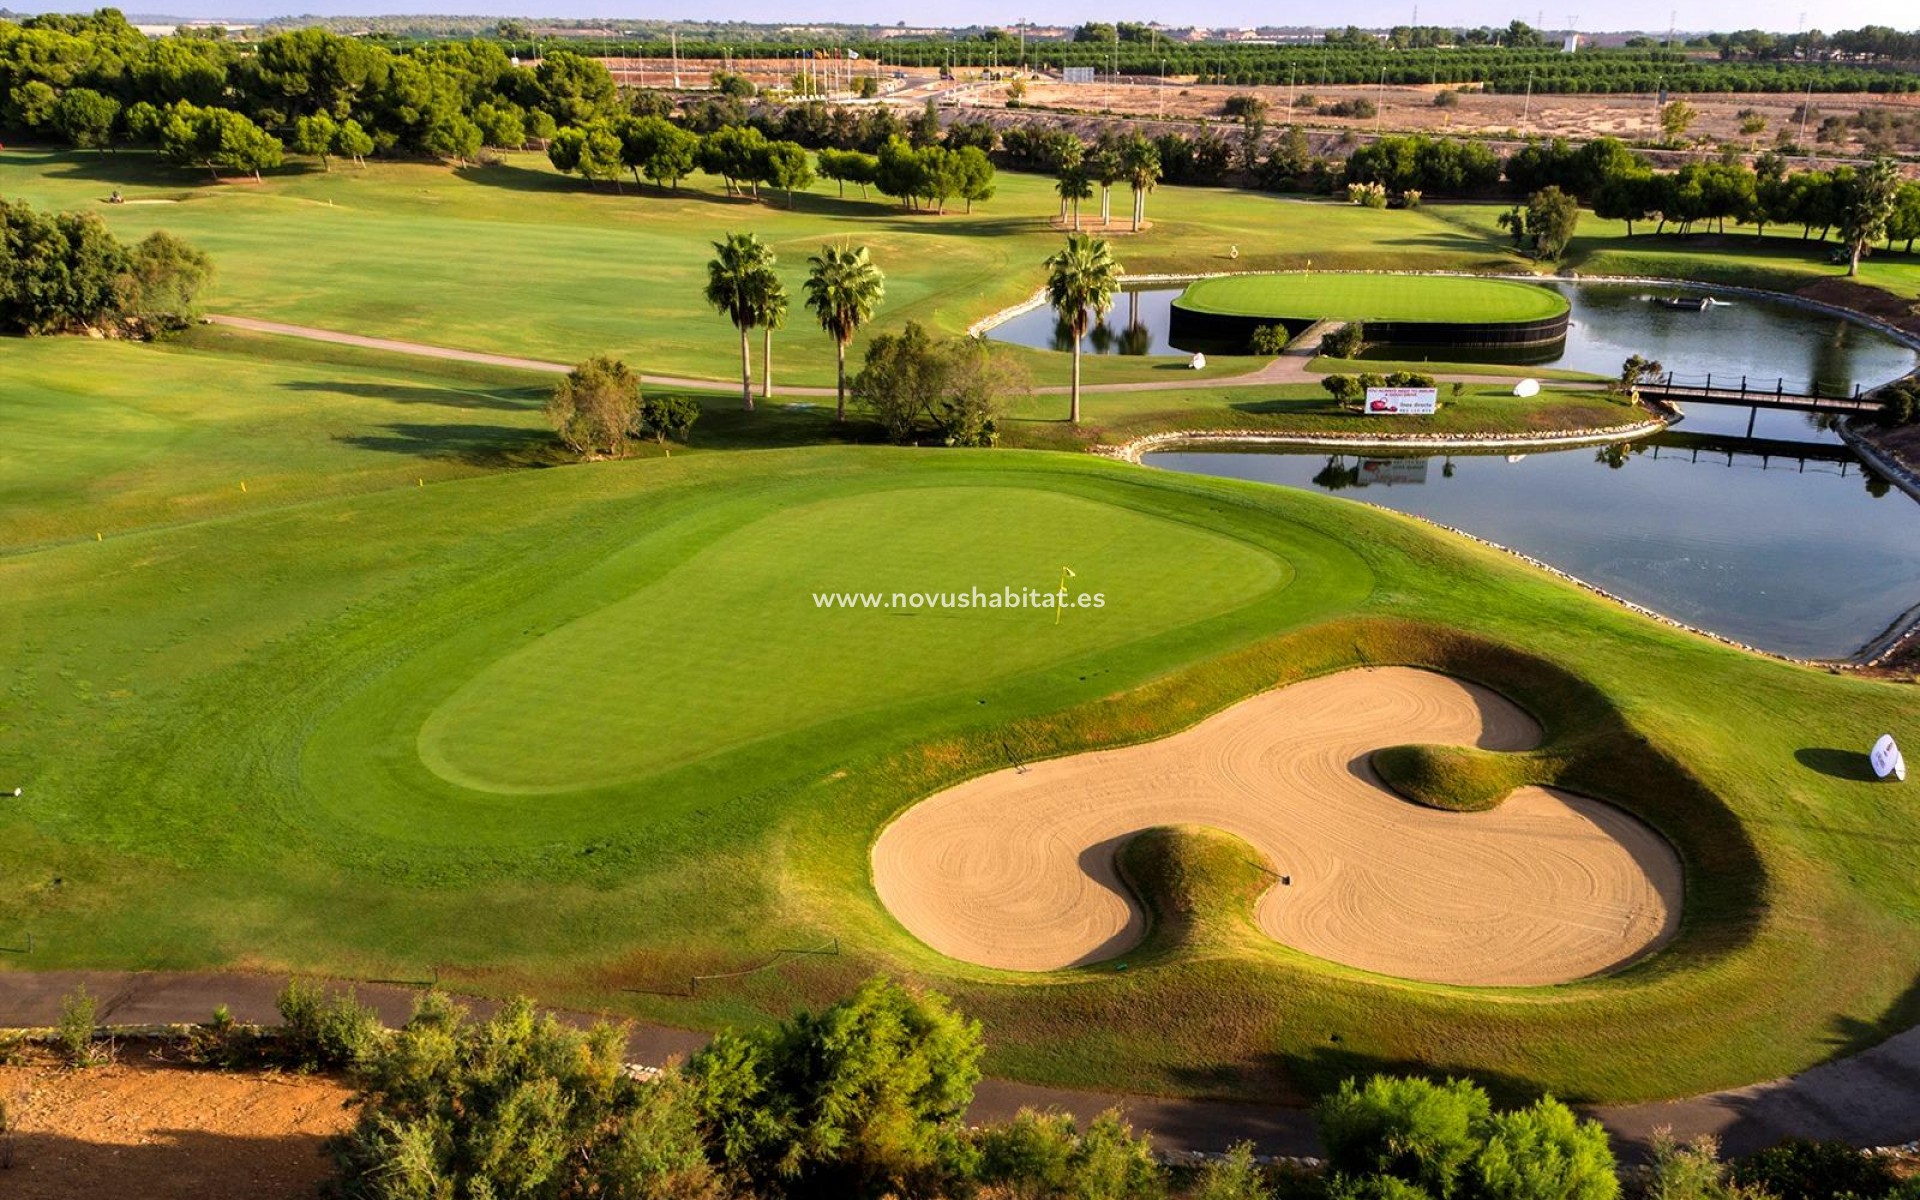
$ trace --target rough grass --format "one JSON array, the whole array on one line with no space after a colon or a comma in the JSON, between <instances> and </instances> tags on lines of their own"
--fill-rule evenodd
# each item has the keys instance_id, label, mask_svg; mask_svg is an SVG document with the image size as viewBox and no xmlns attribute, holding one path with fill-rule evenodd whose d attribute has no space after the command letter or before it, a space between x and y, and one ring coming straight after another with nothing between
<instances>
[{"instance_id":1,"label":"rough grass","mask_svg":"<svg viewBox=\"0 0 1920 1200\"><path fill-rule=\"evenodd\" d=\"M1129 969L1176 957L1229 953L1261 936L1252 918L1258 897L1280 882L1271 862L1242 839L1214 829L1199 827L1160 827L1139 832L1120 849L1117 862L1121 877L1148 914L1148 931L1139 946L1125 957Z\"/></svg>"},{"instance_id":2,"label":"rough grass","mask_svg":"<svg viewBox=\"0 0 1920 1200\"><path fill-rule=\"evenodd\" d=\"M1530 783L1551 783L1557 773L1530 755L1491 752L1471 747L1455 747L1427 744L1385 747L1372 753L1370 764L1384 783L1405 798L1436 809L1464 812L1488 810L1497 806L1516 788Z\"/></svg>"},{"instance_id":3,"label":"rough grass","mask_svg":"<svg viewBox=\"0 0 1920 1200\"><path fill-rule=\"evenodd\" d=\"M1515 281L1426 276L1418 277L1316 272L1309 274L1240 275L1196 280L1175 303L1183 309L1212 314L1308 321L1313 320L1486 323L1539 321L1568 312L1568 299L1553 290Z\"/></svg>"}]
</instances>

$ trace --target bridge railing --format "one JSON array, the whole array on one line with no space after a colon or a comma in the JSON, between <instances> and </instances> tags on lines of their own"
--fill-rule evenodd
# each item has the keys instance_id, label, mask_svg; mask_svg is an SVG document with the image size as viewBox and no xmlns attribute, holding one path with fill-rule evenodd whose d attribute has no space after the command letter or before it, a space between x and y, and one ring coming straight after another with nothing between
<instances>
[{"instance_id":1,"label":"bridge railing","mask_svg":"<svg viewBox=\"0 0 1920 1200\"><path fill-rule=\"evenodd\" d=\"M1741 374L1717 373L1686 375L1669 372L1652 382L1652 389L1668 393L1690 393L1717 398L1810 401L1816 404L1824 400L1851 407L1863 401L1867 389L1863 384L1771 377L1758 377Z\"/></svg>"}]
</instances>

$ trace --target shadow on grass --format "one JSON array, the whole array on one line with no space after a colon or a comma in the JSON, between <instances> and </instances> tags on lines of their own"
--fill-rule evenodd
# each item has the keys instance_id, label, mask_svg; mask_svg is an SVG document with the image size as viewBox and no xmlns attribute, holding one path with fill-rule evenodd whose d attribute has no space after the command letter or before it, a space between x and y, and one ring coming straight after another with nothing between
<instances>
[{"instance_id":1,"label":"shadow on grass","mask_svg":"<svg viewBox=\"0 0 1920 1200\"><path fill-rule=\"evenodd\" d=\"M338 436L334 440L339 444L372 451L447 460L485 469L506 469L550 466L569 461L560 446L549 433L499 425L391 423L381 427L387 432Z\"/></svg>"},{"instance_id":2,"label":"shadow on grass","mask_svg":"<svg viewBox=\"0 0 1920 1200\"><path fill-rule=\"evenodd\" d=\"M462 390L457 388L355 381L302 380L280 383L280 387L288 391L342 395L401 404L430 404L465 410L484 409L512 412L527 412L539 409L544 401L544 395L530 388L494 391Z\"/></svg>"},{"instance_id":3,"label":"shadow on grass","mask_svg":"<svg viewBox=\"0 0 1920 1200\"><path fill-rule=\"evenodd\" d=\"M1868 753L1829 747L1810 747L1795 751L1795 758L1802 766L1834 778L1864 782L1876 780Z\"/></svg>"}]
</instances>

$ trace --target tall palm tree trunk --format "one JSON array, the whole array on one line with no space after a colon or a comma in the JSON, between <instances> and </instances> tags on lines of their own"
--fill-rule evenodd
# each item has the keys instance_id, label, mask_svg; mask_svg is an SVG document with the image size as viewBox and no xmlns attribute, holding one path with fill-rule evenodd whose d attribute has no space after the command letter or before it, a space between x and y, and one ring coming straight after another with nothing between
<instances>
[{"instance_id":1,"label":"tall palm tree trunk","mask_svg":"<svg viewBox=\"0 0 1920 1200\"><path fill-rule=\"evenodd\" d=\"M771 344L772 324L763 326L763 371L761 395L764 400L772 397L771 368Z\"/></svg>"},{"instance_id":2,"label":"tall palm tree trunk","mask_svg":"<svg viewBox=\"0 0 1920 1200\"><path fill-rule=\"evenodd\" d=\"M844 422L846 403L846 354L847 344L845 340L836 339L837 353L837 395L836 422Z\"/></svg>"},{"instance_id":3,"label":"tall palm tree trunk","mask_svg":"<svg viewBox=\"0 0 1920 1200\"><path fill-rule=\"evenodd\" d=\"M750 412L754 410L751 375L751 358L749 338L749 327L742 324L739 328L740 340L743 398L743 409Z\"/></svg>"},{"instance_id":4,"label":"tall palm tree trunk","mask_svg":"<svg viewBox=\"0 0 1920 1200\"><path fill-rule=\"evenodd\" d=\"M1070 393L1070 423L1076 425L1080 422L1080 417L1081 361L1080 332L1076 328L1072 359L1072 375Z\"/></svg>"}]
</instances>

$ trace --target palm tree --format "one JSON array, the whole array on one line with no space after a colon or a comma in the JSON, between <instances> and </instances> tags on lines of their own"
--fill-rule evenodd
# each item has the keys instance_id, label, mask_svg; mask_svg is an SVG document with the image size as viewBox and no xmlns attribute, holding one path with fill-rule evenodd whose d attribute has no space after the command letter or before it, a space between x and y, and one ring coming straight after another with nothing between
<instances>
[{"instance_id":1,"label":"palm tree","mask_svg":"<svg viewBox=\"0 0 1920 1200\"><path fill-rule=\"evenodd\" d=\"M1161 176L1161 164L1158 151L1154 144L1142 135L1136 135L1128 139L1122 150L1124 173L1132 191L1133 207L1132 230L1138 232L1143 221L1146 195L1153 190Z\"/></svg>"},{"instance_id":2,"label":"palm tree","mask_svg":"<svg viewBox=\"0 0 1920 1200\"><path fill-rule=\"evenodd\" d=\"M1100 190L1100 215L1103 228L1110 225L1110 210L1111 192L1114 185L1123 179L1128 177L1120 147L1109 140L1104 139L1087 161L1092 178L1098 182Z\"/></svg>"},{"instance_id":3,"label":"palm tree","mask_svg":"<svg viewBox=\"0 0 1920 1200\"><path fill-rule=\"evenodd\" d=\"M1047 302L1072 333L1072 376L1070 421L1076 425L1080 419L1081 341L1088 327L1091 313L1102 317L1111 307L1123 268L1113 258L1109 241L1074 232L1068 236L1066 246L1045 261L1049 272L1046 287Z\"/></svg>"},{"instance_id":4,"label":"palm tree","mask_svg":"<svg viewBox=\"0 0 1920 1200\"><path fill-rule=\"evenodd\" d=\"M784 286L772 269L773 259L769 254L765 270L760 275L757 295L759 322L763 332L763 362L762 399L772 397L771 368L771 338L774 331L783 327L788 307L788 299Z\"/></svg>"},{"instance_id":5,"label":"palm tree","mask_svg":"<svg viewBox=\"0 0 1920 1200\"><path fill-rule=\"evenodd\" d=\"M1076 232L1080 230L1079 202L1092 196L1093 184L1084 168L1075 165L1061 168L1056 184L1056 190L1063 203L1063 210L1070 202L1072 215L1072 227Z\"/></svg>"},{"instance_id":6,"label":"palm tree","mask_svg":"<svg viewBox=\"0 0 1920 1200\"><path fill-rule=\"evenodd\" d=\"M761 322L767 280L772 274L773 253L756 235L735 233L714 244L716 255L708 265L708 283L704 294L708 303L735 325L740 335L743 407L748 411L754 410L751 382L750 330Z\"/></svg>"},{"instance_id":7,"label":"palm tree","mask_svg":"<svg viewBox=\"0 0 1920 1200\"><path fill-rule=\"evenodd\" d=\"M846 351L859 327L871 319L884 295L884 275L870 259L867 247L823 246L821 253L809 259L810 271L805 285L807 307L815 312L823 329L835 339L838 361L836 421L844 421L846 393Z\"/></svg>"}]
</instances>

